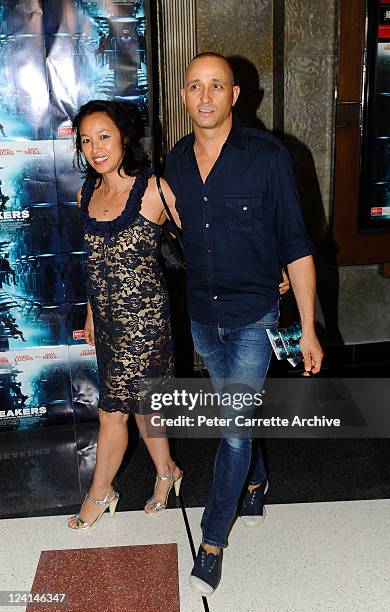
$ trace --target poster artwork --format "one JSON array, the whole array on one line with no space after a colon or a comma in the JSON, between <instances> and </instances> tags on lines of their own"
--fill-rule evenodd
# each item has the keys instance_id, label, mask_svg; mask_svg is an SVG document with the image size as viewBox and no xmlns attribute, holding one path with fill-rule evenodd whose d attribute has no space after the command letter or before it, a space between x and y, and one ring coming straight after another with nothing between
<instances>
[{"instance_id":1,"label":"poster artwork","mask_svg":"<svg viewBox=\"0 0 390 612\"><path fill-rule=\"evenodd\" d=\"M0 430L32 429L65 422L74 416L77 422L97 420L98 376L94 349L86 345L83 335L87 298L85 290L86 256L76 199L83 178L73 170L74 147L71 124L80 105L92 99L116 99L134 105L138 111L147 149L151 139L148 100L148 60L146 52L146 22L144 1L83 0L46 2L39 0L6 0L0 3Z\"/></svg>"}]
</instances>

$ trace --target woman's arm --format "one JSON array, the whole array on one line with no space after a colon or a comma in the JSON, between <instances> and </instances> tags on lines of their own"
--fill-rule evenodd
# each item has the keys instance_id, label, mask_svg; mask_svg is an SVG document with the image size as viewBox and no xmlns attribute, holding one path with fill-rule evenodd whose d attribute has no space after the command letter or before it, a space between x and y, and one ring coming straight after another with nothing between
<instances>
[{"instance_id":1,"label":"woman's arm","mask_svg":"<svg viewBox=\"0 0 390 612\"><path fill-rule=\"evenodd\" d=\"M181 229L181 225L180 218L175 207L175 197L169 185L165 179L162 176L160 179L161 188L169 209L176 224ZM162 201L161 202L161 197L156 184L156 187L161 204L163 217L164 220L169 220L169 219Z\"/></svg>"},{"instance_id":2,"label":"woman's arm","mask_svg":"<svg viewBox=\"0 0 390 612\"><path fill-rule=\"evenodd\" d=\"M86 342L91 345L95 345L94 338L94 328L92 312L91 306L88 300L87 307L87 313L84 328L84 333ZM77 192L77 205L79 209L81 205L81 187Z\"/></svg>"}]
</instances>

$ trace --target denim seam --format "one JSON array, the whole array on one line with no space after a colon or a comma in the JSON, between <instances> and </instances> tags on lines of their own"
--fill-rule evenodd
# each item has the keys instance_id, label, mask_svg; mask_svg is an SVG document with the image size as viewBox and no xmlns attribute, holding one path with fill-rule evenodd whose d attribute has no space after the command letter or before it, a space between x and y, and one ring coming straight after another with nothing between
<instances>
[{"instance_id":1,"label":"denim seam","mask_svg":"<svg viewBox=\"0 0 390 612\"><path fill-rule=\"evenodd\" d=\"M259 322L252 323L251 325L253 325L257 327L264 327L277 326L278 324L278 318L276 321L266 322L261 321Z\"/></svg>"},{"instance_id":2,"label":"denim seam","mask_svg":"<svg viewBox=\"0 0 390 612\"><path fill-rule=\"evenodd\" d=\"M217 542L208 538L203 535L202 539L202 543L205 544L206 544L220 548L226 548L227 546L226 540L222 545L220 542Z\"/></svg>"}]
</instances>

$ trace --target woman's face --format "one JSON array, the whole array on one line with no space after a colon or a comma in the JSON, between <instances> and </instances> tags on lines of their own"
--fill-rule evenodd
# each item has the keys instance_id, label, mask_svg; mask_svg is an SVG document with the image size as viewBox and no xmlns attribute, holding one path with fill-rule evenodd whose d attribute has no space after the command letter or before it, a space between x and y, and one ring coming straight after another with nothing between
<instances>
[{"instance_id":1,"label":"woman's face","mask_svg":"<svg viewBox=\"0 0 390 612\"><path fill-rule=\"evenodd\" d=\"M124 152L120 131L108 115L104 112L96 112L83 119L80 125L80 137L82 150L88 163L100 174L107 174L116 171L123 158Z\"/></svg>"}]
</instances>

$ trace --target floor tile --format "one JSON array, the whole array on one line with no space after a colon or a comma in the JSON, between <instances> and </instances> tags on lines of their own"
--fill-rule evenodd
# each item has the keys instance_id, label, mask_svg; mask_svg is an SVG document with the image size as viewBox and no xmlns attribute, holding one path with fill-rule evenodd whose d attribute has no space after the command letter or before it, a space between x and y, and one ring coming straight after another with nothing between
<instances>
[{"instance_id":1,"label":"floor tile","mask_svg":"<svg viewBox=\"0 0 390 612\"><path fill-rule=\"evenodd\" d=\"M41 553L32 588L33 593L61 593L66 595L66 604L54 606L61 611L61 607L68 612L113 612L154 612L159 609L168 612L180 612L177 557L177 544L161 544L157 545L129 546L45 551ZM27 612L53 612L53 604L32 603L27 606Z\"/></svg>"},{"instance_id":2,"label":"floor tile","mask_svg":"<svg viewBox=\"0 0 390 612\"><path fill-rule=\"evenodd\" d=\"M181 612L204 612L201 598L192 592L187 578L192 566L192 558L182 516L181 509L169 509L154 517L147 516L144 512L117 512L113 520L106 512L96 528L82 532L71 530L66 526L66 516L58 516L17 519L3 519L0 523L2 545L0 549L0 583L2 590L30 590L42 551L50 551L126 546L173 544L177 545ZM23 608L14 607L10 612L22 612ZM53 608L50 612L56 612Z\"/></svg>"},{"instance_id":3,"label":"floor tile","mask_svg":"<svg viewBox=\"0 0 390 612\"><path fill-rule=\"evenodd\" d=\"M248 529L238 522L234 525L230 536L229 545L224 554L223 578L219 588L208 600L211 612L312 612L389 612L390 582L388 571L390 564L390 500L376 500L309 504L274 505L267 507L267 516L263 525L255 529ZM189 509L188 514L196 547L201 537L199 526L202 509Z\"/></svg>"}]
</instances>

